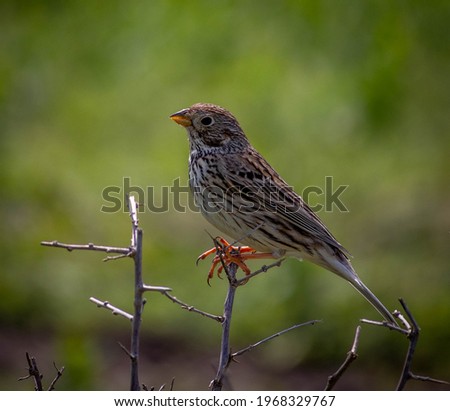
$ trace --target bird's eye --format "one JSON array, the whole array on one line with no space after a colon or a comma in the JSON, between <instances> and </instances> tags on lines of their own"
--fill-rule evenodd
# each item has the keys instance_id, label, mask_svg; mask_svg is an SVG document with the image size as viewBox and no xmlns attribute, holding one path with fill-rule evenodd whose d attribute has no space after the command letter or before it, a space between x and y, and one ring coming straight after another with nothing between
<instances>
[{"instance_id":1,"label":"bird's eye","mask_svg":"<svg viewBox=\"0 0 450 411\"><path fill-rule=\"evenodd\" d=\"M213 124L213 120L210 116L206 116L201 119L201 123L206 126L208 126L212 124Z\"/></svg>"}]
</instances>

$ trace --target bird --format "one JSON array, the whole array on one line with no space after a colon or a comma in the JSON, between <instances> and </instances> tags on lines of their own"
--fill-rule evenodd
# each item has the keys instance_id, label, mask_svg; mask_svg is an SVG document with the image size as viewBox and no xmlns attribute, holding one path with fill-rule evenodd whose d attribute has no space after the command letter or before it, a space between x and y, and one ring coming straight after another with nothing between
<instances>
[{"instance_id":1,"label":"bird","mask_svg":"<svg viewBox=\"0 0 450 411\"><path fill-rule=\"evenodd\" d=\"M350 261L350 254L336 239L325 225L302 198L296 193L251 144L236 118L227 110L217 105L206 103L197 103L170 115L171 119L186 129L189 142L189 185L196 203L205 219L226 235L244 245L242 249L247 255L234 260L248 275L249 271L243 263L244 259L259 258L272 258L277 259L291 257L312 262L345 279L366 298L388 323L396 324L396 320L391 313L360 279ZM223 246L228 247L229 243L225 240L220 240ZM210 254L211 250L199 257L203 258ZM232 258L229 252L227 257Z\"/></svg>"}]
</instances>

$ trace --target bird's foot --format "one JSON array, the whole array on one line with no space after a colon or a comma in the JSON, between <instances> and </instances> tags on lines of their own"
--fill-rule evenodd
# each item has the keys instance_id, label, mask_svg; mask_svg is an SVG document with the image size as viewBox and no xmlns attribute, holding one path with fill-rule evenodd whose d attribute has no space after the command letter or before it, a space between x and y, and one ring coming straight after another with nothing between
<instances>
[{"instance_id":1,"label":"bird's foot","mask_svg":"<svg viewBox=\"0 0 450 411\"><path fill-rule=\"evenodd\" d=\"M253 248L246 246L233 246L224 239L220 237L215 239L216 247L213 248L203 253L197 258L197 262L204 259L213 254L215 254L211 267L209 271L207 280L208 285L217 268L217 274L220 279L224 266L228 267L232 262L244 271L245 275L249 275L251 271L245 263L246 260L253 259L257 259L274 258L271 253L258 252Z\"/></svg>"}]
</instances>

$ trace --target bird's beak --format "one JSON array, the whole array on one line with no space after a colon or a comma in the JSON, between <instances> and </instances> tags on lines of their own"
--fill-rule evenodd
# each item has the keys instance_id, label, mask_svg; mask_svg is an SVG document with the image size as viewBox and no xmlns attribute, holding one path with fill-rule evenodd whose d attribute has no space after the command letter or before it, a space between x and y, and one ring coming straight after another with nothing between
<instances>
[{"instance_id":1,"label":"bird's beak","mask_svg":"<svg viewBox=\"0 0 450 411\"><path fill-rule=\"evenodd\" d=\"M177 123L185 127L188 127L192 125L192 121L186 116L186 110L181 110L183 111L180 111L171 115L170 118Z\"/></svg>"}]
</instances>

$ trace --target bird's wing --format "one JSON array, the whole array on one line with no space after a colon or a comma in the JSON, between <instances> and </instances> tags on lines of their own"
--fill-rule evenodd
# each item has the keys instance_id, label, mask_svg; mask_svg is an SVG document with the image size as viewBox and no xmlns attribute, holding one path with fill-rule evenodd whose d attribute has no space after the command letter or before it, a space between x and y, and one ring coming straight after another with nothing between
<instances>
[{"instance_id":1,"label":"bird's wing","mask_svg":"<svg viewBox=\"0 0 450 411\"><path fill-rule=\"evenodd\" d=\"M242 197L255 204L255 207L263 207L265 210L275 214L286 223L296 229L303 235L311 235L315 240L324 242L348 256L351 255L336 239L318 217L297 193L280 177L260 154L252 150L249 156L243 156L246 159L245 164L233 164L225 165L228 171L228 174L231 185L240 192ZM234 161L231 157L225 162ZM230 170L236 170L235 174L230 173ZM244 185L243 181L249 183Z\"/></svg>"}]
</instances>

